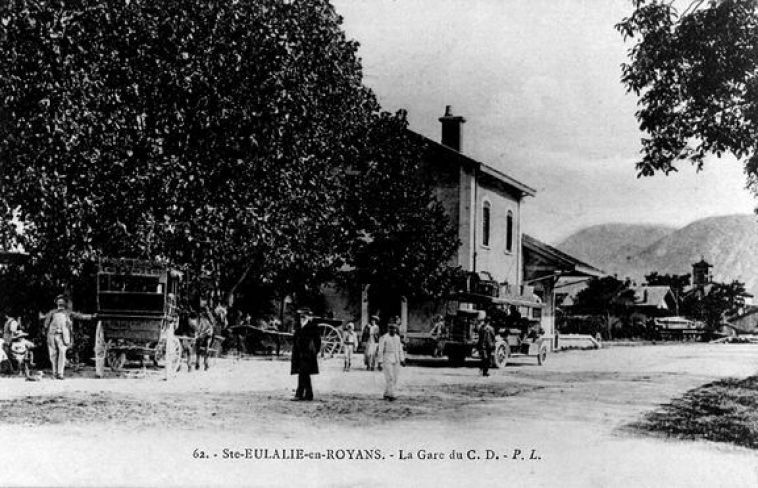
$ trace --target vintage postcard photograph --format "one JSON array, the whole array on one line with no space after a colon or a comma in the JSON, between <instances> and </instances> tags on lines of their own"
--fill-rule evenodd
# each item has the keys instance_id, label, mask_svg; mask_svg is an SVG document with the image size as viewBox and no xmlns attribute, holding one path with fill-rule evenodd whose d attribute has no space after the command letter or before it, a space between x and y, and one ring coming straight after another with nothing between
<instances>
[{"instance_id":1,"label":"vintage postcard photograph","mask_svg":"<svg viewBox=\"0 0 758 488\"><path fill-rule=\"evenodd\" d=\"M0 12L0 487L467 487L758 487L758 0L2 0Z\"/></svg>"}]
</instances>

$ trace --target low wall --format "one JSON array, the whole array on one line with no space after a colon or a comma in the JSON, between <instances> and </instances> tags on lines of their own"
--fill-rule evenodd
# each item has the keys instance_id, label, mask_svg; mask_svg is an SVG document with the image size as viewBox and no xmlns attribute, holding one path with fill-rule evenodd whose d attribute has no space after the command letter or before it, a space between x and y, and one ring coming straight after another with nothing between
<instances>
[{"instance_id":1,"label":"low wall","mask_svg":"<svg viewBox=\"0 0 758 488\"><path fill-rule=\"evenodd\" d=\"M595 338L590 335L584 334L561 334L558 338L558 349L598 349L602 347L600 343Z\"/></svg>"}]
</instances>

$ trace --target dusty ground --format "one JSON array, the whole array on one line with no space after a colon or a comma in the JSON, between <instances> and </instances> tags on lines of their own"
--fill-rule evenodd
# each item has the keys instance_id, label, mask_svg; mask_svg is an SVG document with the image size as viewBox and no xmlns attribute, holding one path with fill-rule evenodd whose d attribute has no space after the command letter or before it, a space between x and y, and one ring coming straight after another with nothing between
<instances>
[{"instance_id":1,"label":"dusty ground","mask_svg":"<svg viewBox=\"0 0 758 488\"><path fill-rule=\"evenodd\" d=\"M15 378L0 378L0 485L28 484L103 485L267 485L386 486L468 486L481 479L513 486L758 486L758 456L755 451L712 442L671 440L631 433L628 426L670 399L706 382L725 377L744 377L758 372L758 345L689 345L618 347L597 351L575 351L551 355L546 366L537 367L532 360L522 360L483 379L473 364L453 370L437 360L418 360L401 371L401 398L393 404L381 400L383 376L360 369L344 374L339 359L322 362L322 374L313 378L318 400L311 403L289 402L294 384L287 361L221 359L210 372L183 374L169 384L158 377L93 379L89 371L65 381L22 382ZM226 459L224 448L245 454L244 448L268 449L270 458L280 454L282 449L298 448L322 454L322 459ZM449 455L453 449L463 454L464 460L418 460L418 450ZM414 459L399 460L400 451L413 454ZM488 451L498 459L486 459Z\"/></svg>"}]
</instances>

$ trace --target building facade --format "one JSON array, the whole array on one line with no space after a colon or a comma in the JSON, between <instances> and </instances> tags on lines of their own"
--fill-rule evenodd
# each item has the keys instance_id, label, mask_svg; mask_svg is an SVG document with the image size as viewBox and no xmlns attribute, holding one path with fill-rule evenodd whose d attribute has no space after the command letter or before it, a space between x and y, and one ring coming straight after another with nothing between
<instances>
[{"instance_id":1,"label":"building facade","mask_svg":"<svg viewBox=\"0 0 758 488\"><path fill-rule=\"evenodd\" d=\"M464 117L453 115L449 105L444 116L439 119L442 126L442 140L438 142L423 138L429 148L425 171L436 191L436 196L443 204L452 221L458 228L458 235L461 245L453 264L467 271L481 273L489 279L508 284L513 290L521 287L523 261L521 237L521 207L523 198L537 194L534 189L484 163L475 160L465 155L462 150Z\"/></svg>"},{"instance_id":2,"label":"building facade","mask_svg":"<svg viewBox=\"0 0 758 488\"><path fill-rule=\"evenodd\" d=\"M449 264L478 275L483 280L496 281L500 286L501 298L511 298L515 302L542 302L544 306L540 319L547 337L554 337L554 286L560 278L575 276L588 277L601 275L600 271L532 237L523 235L521 211L525 198L536 196L536 190L499 170L464 154L463 139L464 118L453 114L449 105L441 119L441 140L437 142L416 133L412 133L427 149L423 172L453 224L458 229L459 249ZM442 312L443 303L430 300L410 301L398 296L396 307L377 303L372 298L371 284L364 284L360 303L360 310L348 310L344 308L348 302L334 297L328 301L340 310L335 310L335 316L349 318L360 316L361 327L365 327L370 316L382 310L384 319L397 314L401 320L401 328L404 333L425 334L431 329L434 316Z\"/></svg>"}]
</instances>

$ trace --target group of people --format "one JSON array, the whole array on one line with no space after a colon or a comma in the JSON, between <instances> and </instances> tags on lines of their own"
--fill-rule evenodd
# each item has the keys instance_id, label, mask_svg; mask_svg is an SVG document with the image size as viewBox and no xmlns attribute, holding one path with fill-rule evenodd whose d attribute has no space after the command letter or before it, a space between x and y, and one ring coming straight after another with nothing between
<instances>
[{"instance_id":1,"label":"group of people","mask_svg":"<svg viewBox=\"0 0 758 488\"><path fill-rule=\"evenodd\" d=\"M40 317L43 321L43 333L46 341L52 372L52 377L60 380L64 379L66 363L66 354L73 342L73 320L94 320L95 315L75 312L71 309L69 300L63 295L58 295L55 299L55 307ZM28 339L28 333L23 330L19 318L7 315L3 327L3 353L8 360L12 360L28 381L36 381L39 377L32 374L31 368L35 367L33 349L37 346Z\"/></svg>"},{"instance_id":2,"label":"group of people","mask_svg":"<svg viewBox=\"0 0 758 488\"><path fill-rule=\"evenodd\" d=\"M364 359L367 370L372 371L377 368L384 373L385 383L384 400L393 401L397 398L395 391L398 379L399 368L405 365L405 356L396 321L389 322L387 333L381 335L378 316L372 316L368 328L368 337ZM299 376L294 401L313 401L313 390L310 376L319 373L318 362L318 355L321 348L321 332L313 320L313 315L309 308L298 310L299 323L293 337L293 347L291 359L291 374ZM345 353L344 371L349 371L352 366L352 360L358 340L353 323L347 323L343 337Z\"/></svg>"}]
</instances>

